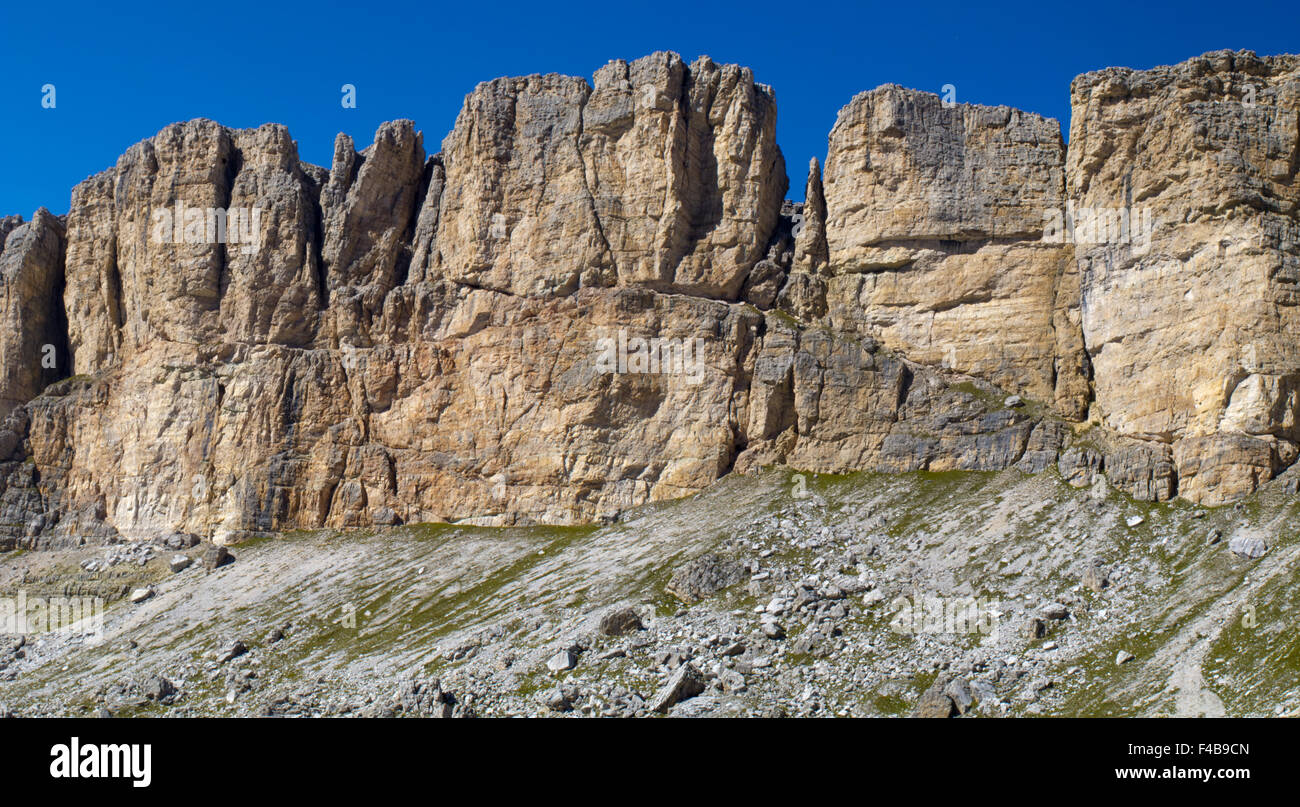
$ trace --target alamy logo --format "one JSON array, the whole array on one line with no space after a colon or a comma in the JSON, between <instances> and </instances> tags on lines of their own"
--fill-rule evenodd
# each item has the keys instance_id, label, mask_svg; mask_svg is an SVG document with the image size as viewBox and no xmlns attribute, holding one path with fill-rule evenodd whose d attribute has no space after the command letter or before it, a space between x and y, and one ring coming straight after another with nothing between
<instances>
[{"instance_id":1,"label":"alamy logo","mask_svg":"<svg viewBox=\"0 0 1300 807\"><path fill-rule=\"evenodd\" d=\"M29 597L26 591L19 590L16 597L0 597L0 634L39 634L56 631L78 633L94 641L102 638L104 623L104 599L96 597Z\"/></svg>"},{"instance_id":2,"label":"alamy logo","mask_svg":"<svg viewBox=\"0 0 1300 807\"><path fill-rule=\"evenodd\" d=\"M78 737L72 737L68 744L57 744L52 747L50 753L53 760L50 765L51 778L127 778L132 780L133 787L148 787L151 783L151 744L81 744Z\"/></svg>"},{"instance_id":3,"label":"alamy logo","mask_svg":"<svg viewBox=\"0 0 1300 807\"><path fill-rule=\"evenodd\" d=\"M932 596L912 599L900 596L891 603L896 612L890 623L891 630L900 634L973 634L988 635L996 633L999 613L992 602L982 598Z\"/></svg>"},{"instance_id":4,"label":"alamy logo","mask_svg":"<svg viewBox=\"0 0 1300 807\"><path fill-rule=\"evenodd\" d=\"M262 209L258 207L213 208L187 207L184 202L178 201L174 208L161 208L153 211L152 218L151 238L154 243L189 244L205 244L226 243L239 245L241 253L246 255L255 253L261 246Z\"/></svg>"},{"instance_id":5,"label":"alamy logo","mask_svg":"<svg viewBox=\"0 0 1300 807\"><path fill-rule=\"evenodd\" d=\"M1144 254L1150 246L1150 238L1155 226L1155 221L1149 208L1076 207L1073 202L1067 202L1065 209L1051 208L1043 212L1044 225L1043 240L1048 243L1071 243L1083 245L1130 245L1137 254Z\"/></svg>"},{"instance_id":6,"label":"alamy logo","mask_svg":"<svg viewBox=\"0 0 1300 807\"><path fill-rule=\"evenodd\" d=\"M603 374L668 374L685 376L689 383L696 384L702 380L704 371L702 359L703 338L656 338L629 337L625 329L619 329L617 337L605 337L597 340L596 371Z\"/></svg>"}]
</instances>

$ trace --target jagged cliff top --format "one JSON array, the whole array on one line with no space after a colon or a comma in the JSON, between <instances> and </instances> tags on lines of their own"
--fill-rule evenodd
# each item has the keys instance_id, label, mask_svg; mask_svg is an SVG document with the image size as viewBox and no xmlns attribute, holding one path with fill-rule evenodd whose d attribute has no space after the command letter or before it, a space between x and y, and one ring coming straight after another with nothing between
<instances>
[{"instance_id":1,"label":"jagged cliff top","mask_svg":"<svg viewBox=\"0 0 1300 807\"><path fill-rule=\"evenodd\" d=\"M603 66L590 81L551 75L489 81L471 92L437 156L409 120L385 123L364 152L341 134L329 169L302 163L284 126L231 130L204 119L169 126L75 189L66 227L8 223L0 346L7 529L23 545L179 530L231 540L278 529L438 520L565 523L613 517L627 507L701 491L726 474L778 463L816 471L1050 468L1086 485L1100 475L1134 497L1223 503L1258 489L1300 454L1300 348L1293 343L1300 292L1294 73L1281 58L1258 82L1257 106L1240 95L1233 60L1210 54L1171 74L1148 70L1149 90L1117 101L1106 84L1075 85L1069 148L1052 120L1004 107L943 106L935 96L888 86L855 97L830 133L825 175L810 174L805 207L782 212L788 181L775 133L775 101L746 69L662 54ZM692 348L698 368L664 373L662 357L627 357L641 339Z\"/></svg>"}]
</instances>

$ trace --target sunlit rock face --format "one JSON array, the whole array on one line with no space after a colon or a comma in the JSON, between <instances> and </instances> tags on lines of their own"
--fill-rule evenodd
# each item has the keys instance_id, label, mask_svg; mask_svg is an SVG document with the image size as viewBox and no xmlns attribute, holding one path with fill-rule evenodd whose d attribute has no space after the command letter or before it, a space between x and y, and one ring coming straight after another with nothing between
<instances>
[{"instance_id":1,"label":"sunlit rock face","mask_svg":"<svg viewBox=\"0 0 1300 807\"><path fill-rule=\"evenodd\" d=\"M1174 66L1142 71L1112 68L1080 76L1072 85L1072 125L1067 167L1069 197L1080 209L1093 210L1091 233L1081 233L1076 246L1084 336L1094 369L1095 403L1103 423L1117 432L1169 447L1176 468L1178 495L1214 505L1251 491L1296 458L1300 342L1295 337L1300 315L1300 250L1295 177L1300 159L1300 57L1267 57L1221 51Z\"/></svg>"},{"instance_id":2,"label":"sunlit rock face","mask_svg":"<svg viewBox=\"0 0 1300 807\"><path fill-rule=\"evenodd\" d=\"M1043 238L1045 211L1064 208L1064 147L1057 122L1007 107L944 104L938 96L888 85L859 95L841 111L831 134L824 182L830 319L838 326L867 332L913 360L989 379L1001 387L1049 403L1066 418L1082 420L1088 401L1086 366L1078 320L1071 247Z\"/></svg>"},{"instance_id":3,"label":"sunlit rock face","mask_svg":"<svg viewBox=\"0 0 1300 807\"><path fill-rule=\"evenodd\" d=\"M831 130L825 168L811 160L802 205L785 201L789 181L776 137L776 96L745 68L663 53L601 67L592 80L554 75L496 79L474 88L436 154L412 121L385 122L365 150L340 134L329 169L305 164L284 126L235 131L203 119L169 126L75 188L67 217L0 218L0 546L50 546L183 531L225 542L277 530L436 521L573 523L612 518L625 508L700 492L725 475L783 462L808 471L1060 469L1073 484L1101 475L1135 498L1223 502L1249 492L1295 460L1297 442L1296 302L1300 300L1296 205L1298 58L1223 52L1147 72L1109 69L1075 79L1070 147L1054 121L1009 108L946 104L937 96L887 85L854 97Z\"/></svg>"}]
</instances>

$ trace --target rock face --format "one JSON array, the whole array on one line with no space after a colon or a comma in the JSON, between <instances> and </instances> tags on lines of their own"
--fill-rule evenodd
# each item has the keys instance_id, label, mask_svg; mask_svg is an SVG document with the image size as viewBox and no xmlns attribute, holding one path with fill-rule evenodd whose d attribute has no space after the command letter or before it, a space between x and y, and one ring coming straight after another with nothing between
<instances>
[{"instance_id":1,"label":"rock face","mask_svg":"<svg viewBox=\"0 0 1300 807\"><path fill-rule=\"evenodd\" d=\"M661 53L600 68L592 81L556 75L498 79L475 88L436 155L409 120L383 124L366 150L340 134L330 170L302 163L284 126L235 131L203 119L170 126L74 189L67 217L1 218L0 548L190 533L225 543L275 530L434 521L571 523L614 517L624 508L699 492L726 474L782 462L810 471L1059 468L1077 485L1101 476L1135 498L1221 502L1251 491L1296 459L1300 350L1291 338L1300 284L1296 188L1300 59L1222 52L1154 71L1101 70L1076 79L1070 149L1053 121L1006 107L946 106L935 96L888 85L855 97L831 131L825 175L811 162L803 205L783 202L788 183L775 135L775 95L744 68ZM1129 230L1107 234L1110 208L1124 208Z\"/></svg>"},{"instance_id":2,"label":"rock face","mask_svg":"<svg viewBox=\"0 0 1300 807\"><path fill-rule=\"evenodd\" d=\"M60 299L63 293L64 225L42 207L30 223L24 224L18 216L0 220L0 321L5 324L0 330L0 420L39 394L45 386L61 377L57 369L67 362L66 323Z\"/></svg>"},{"instance_id":3,"label":"rock face","mask_svg":"<svg viewBox=\"0 0 1300 807\"><path fill-rule=\"evenodd\" d=\"M1043 241L1043 210L1063 207L1065 150L1057 122L1009 108L943 104L937 96L888 85L860 95L841 111L830 137L825 185L826 233L832 277L829 283L830 318L836 326L867 332L916 361L986 378L999 386L1055 405L1064 416L1079 420L1087 407L1088 388L1078 320L1058 315L1058 298L1071 257L1070 248Z\"/></svg>"},{"instance_id":4,"label":"rock face","mask_svg":"<svg viewBox=\"0 0 1300 807\"><path fill-rule=\"evenodd\" d=\"M1067 166L1069 197L1081 211L1101 211L1076 216L1076 245L1084 336L1094 369L1096 404L1109 428L1160 446L1175 470L1178 495L1214 505L1249 492L1296 458L1300 343L1295 338L1300 299L1300 259L1296 175L1300 162L1300 57L1258 58L1253 53L1221 51L1174 66L1141 71L1112 68L1080 76L1072 84L1072 126Z\"/></svg>"}]
</instances>

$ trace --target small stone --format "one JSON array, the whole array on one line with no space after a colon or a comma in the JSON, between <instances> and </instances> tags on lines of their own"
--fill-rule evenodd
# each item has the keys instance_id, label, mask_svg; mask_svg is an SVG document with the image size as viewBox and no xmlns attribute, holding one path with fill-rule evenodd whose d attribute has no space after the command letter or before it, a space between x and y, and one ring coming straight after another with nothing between
<instances>
[{"instance_id":1,"label":"small stone","mask_svg":"<svg viewBox=\"0 0 1300 807\"><path fill-rule=\"evenodd\" d=\"M1125 650L1120 650L1117 654L1115 660L1116 665L1122 665L1132 660L1135 656L1131 653Z\"/></svg>"},{"instance_id":2,"label":"small stone","mask_svg":"<svg viewBox=\"0 0 1300 807\"><path fill-rule=\"evenodd\" d=\"M1108 575L1105 569L1095 564L1088 566L1084 571L1081 581L1086 587L1096 592L1101 592L1109 583Z\"/></svg>"},{"instance_id":3,"label":"small stone","mask_svg":"<svg viewBox=\"0 0 1300 807\"><path fill-rule=\"evenodd\" d=\"M725 692L744 692L747 686L744 675L738 671L733 669L723 669L718 676L719 682Z\"/></svg>"},{"instance_id":4,"label":"small stone","mask_svg":"<svg viewBox=\"0 0 1300 807\"><path fill-rule=\"evenodd\" d=\"M161 701L175 693L175 686L167 679L159 675L153 675L146 683L143 689L144 694L147 699L155 701Z\"/></svg>"},{"instance_id":5,"label":"small stone","mask_svg":"<svg viewBox=\"0 0 1300 807\"><path fill-rule=\"evenodd\" d=\"M547 668L553 672L560 672L573 669L577 663L577 658L574 653L567 649L563 649L558 652L549 659L546 664Z\"/></svg>"},{"instance_id":6,"label":"small stone","mask_svg":"<svg viewBox=\"0 0 1300 807\"><path fill-rule=\"evenodd\" d=\"M1028 623L1026 633L1030 640L1043 638L1047 632L1046 623L1041 618L1031 618Z\"/></svg>"},{"instance_id":7,"label":"small stone","mask_svg":"<svg viewBox=\"0 0 1300 807\"><path fill-rule=\"evenodd\" d=\"M1004 400L1004 406L1011 408L1019 407L1023 405L1023 400L1021 396L1017 395L1011 395Z\"/></svg>"},{"instance_id":8,"label":"small stone","mask_svg":"<svg viewBox=\"0 0 1300 807\"><path fill-rule=\"evenodd\" d=\"M1268 550L1268 546L1263 538L1251 535L1239 535L1233 537L1229 542L1229 549L1234 553L1240 556L1253 559L1264 556Z\"/></svg>"},{"instance_id":9,"label":"small stone","mask_svg":"<svg viewBox=\"0 0 1300 807\"><path fill-rule=\"evenodd\" d=\"M957 709L951 697L944 690L946 685L943 681L937 683L924 693L918 701L913 712L913 717L922 718L949 718L957 714Z\"/></svg>"},{"instance_id":10,"label":"small stone","mask_svg":"<svg viewBox=\"0 0 1300 807\"><path fill-rule=\"evenodd\" d=\"M1066 606L1060 603L1055 602L1046 603L1040 607L1040 613L1043 618L1049 620L1062 620L1068 617L1069 612Z\"/></svg>"},{"instance_id":11,"label":"small stone","mask_svg":"<svg viewBox=\"0 0 1300 807\"><path fill-rule=\"evenodd\" d=\"M247 649L243 642L236 640L230 644L223 650L218 653L217 657L218 663L223 664L246 653Z\"/></svg>"},{"instance_id":12,"label":"small stone","mask_svg":"<svg viewBox=\"0 0 1300 807\"><path fill-rule=\"evenodd\" d=\"M169 565L173 573L180 573L189 567L192 563L192 559L184 554L179 554L174 556L169 560Z\"/></svg>"},{"instance_id":13,"label":"small stone","mask_svg":"<svg viewBox=\"0 0 1300 807\"><path fill-rule=\"evenodd\" d=\"M150 587L134 589L130 596L130 601L134 604L138 604L146 601L155 595L155 591Z\"/></svg>"},{"instance_id":14,"label":"small stone","mask_svg":"<svg viewBox=\"0 0 1300 807\"><path fill-rule=\"evenodd\" d=\"M629 632L644 629L644 626L635 610L630 607L624 607L607 613L601 618L598 629L601 634L607 636L620 636Z\"/></svg>"},{"instance_id":15,"label":"small stone","mask_svg":"<svg viewBox=\"0 0 1300 807\"><path fill-rule=\"evenodd\" d=\"M710 553L694 559L676 570L666 586L666 590L684 602L689 604L708 597L717 592L741 582L745 576L745 568L741 563Z\"/></svg>"},{"instance_id":16,"label":"small stone","mask_svg":"<svg viewBox=\"0 0 1300 807\"><path fill-rule=\"evenodd\" d=\"M663 713L668 711L673 705L702 693L706 687L703 677L695 667L689 663L681 666L671 675L667 683L656 692L648 707L651 711Z\"/></svg>"},{"instance_id":17,"label":"small stone","mask_svg":"<svg viewBox=\"0 0 1300 807\"><path fill-rule=\"evenodd\" d=\"M956 678L944 688L943 693L951 700L959 714L965 714L969 709L973 701L968 681L963 678Z\"/></svg>"},{"instance_id":18,"label":"small stone","mask_svg":"<svg viewBox=\"0 0 1300 807\"><path fill-rule=\"evenodd\" d=\"M214 545L205 551L203 557L203 563L206 569L210 571L233 562L235 558L224 545Z\"/></svg>"},{"instance_id":19,"label":"small stone","mask_svg":"<svg viewBox=\"0 0 1300 807\"><path fill-rule=\"evenodd\" d=\"M1131 528L1139 525L1143 523L1145 519L1141 516L1136 515L1127 517L1126 522L1127 526Z\"/></svg>"},{"instance_id":20,"label":"small stone","mask_svg":"<svg viewBox=\"0 0 1300 807\"><path fill-rule=\"evenodd\" d=\"M996 691L990 682L983 680L977 680L970 683L969 689L973 699L983 707L992 704L997 701Z\"/></svg>"}]
</instances>

